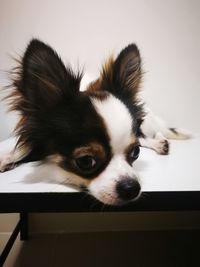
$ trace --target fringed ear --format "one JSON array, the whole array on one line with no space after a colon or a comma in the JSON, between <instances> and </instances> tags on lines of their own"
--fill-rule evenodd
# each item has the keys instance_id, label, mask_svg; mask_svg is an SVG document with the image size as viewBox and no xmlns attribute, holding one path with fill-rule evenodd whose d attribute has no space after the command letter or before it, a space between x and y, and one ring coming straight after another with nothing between
<instances>
[{"instance_id":1,"label":"fringed ear","mask_svg":"<svg viewBox=\"0 0 200 267\"><path fill-rule=\"evenodd\" d=\"M125 100L126 98L135 100L134 99L139 89L142 78L142 74L141 61L139 50L135 44L131 44L121 51L121 52L116 59L110 58L106 63L103 68L101 79L104 89L110 92L116 96Z\"/></svg>"},{"instance_id":2,"label":"fringed ear","mask_svg":"<svg viewBox=\"0 0 200 267\"><path fill-rule=\"evenodd\" d=\"M136 122L134 130L138 136L141 134L140 128L143 118L145 114L143 109L143 105L139 99L138 99L137 95L139 91L142 78L142 74L143 74L141 66L141 59L139 51L135 44L131 44L124 48L120 53L116 59L110 58L106 63L103 68L99 81L101 90L104 90L112 94L121 100L128 108L131 114L135 119Z\"/></svg>"},{"instance_id":3,"label":"fringed ear","mask_svg":"<svg viewBox=\"0 0 200 267\"><path fill-rule=\"evenodd\" d=\"M79 91L80 83L82 76L79 72L76 76L72 71L71 68L66 68L65 66L55 51L50 47L37 39L33 39L29 44L22 59L21 63L17 70L13 83L14 87L14 91L12 92L11 97L14 97L13 100L14 107L23 112L23 109L25 109L26 114L29 109L34 110L44 110L51 109L54 105L58 105L60 101L66 101L77 95Z\"/></svg>"}]
</instances>

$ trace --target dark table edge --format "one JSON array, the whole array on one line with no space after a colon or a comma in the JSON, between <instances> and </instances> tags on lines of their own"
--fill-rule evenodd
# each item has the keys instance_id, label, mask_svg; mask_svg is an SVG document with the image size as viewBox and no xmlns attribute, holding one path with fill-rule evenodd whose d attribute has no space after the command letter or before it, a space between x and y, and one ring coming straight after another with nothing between
<instances>
[{"instance_id":1,"label":"dark table edge","mask_svg":"<svg viewBox=\"0 0 200 267\"><path fill-rule=\"evenodd\" d=\"M141 198L137 201L130 203L126 205L117 207L104 205L85 193L81 192L69 193L56 192L32 193L0 193L0 213L19 213L26 212L30 213L41 212L121 212L144 211L185 211L200 210L200 191L172 191L168 192L143 192Z\"/></svg>"},{"instance_id":2,"label":"dark table edge","mask_svg":"<svg viewBox=\"0 0 200 267\"><path fill-rule=\"evenodd\" d=\"M40 193L0 193L0 213L20 213L20 219L4 248L0 256L0 266L3 266L17 237L18 233L21 233L21 240L28 240L28 213L43 212L125 212L148 211L189 211L200 210L200 191L182 191L180 192L144 192L139 200L120 207L112 207L103 205L90 196L83 192L69 193L46 193L48 192Z\"/></svg>"}]
</instances>

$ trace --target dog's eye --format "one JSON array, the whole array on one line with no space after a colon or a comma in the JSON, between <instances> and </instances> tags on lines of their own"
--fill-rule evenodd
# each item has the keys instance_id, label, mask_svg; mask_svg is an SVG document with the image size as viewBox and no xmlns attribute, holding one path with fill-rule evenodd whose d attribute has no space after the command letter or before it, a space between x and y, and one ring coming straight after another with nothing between
<instances>
[{"instance_id":1,"label":"dog's eye","mask_svg":"<svg viewBox=\"0 0 200 267\"><path fill-rule=\"evenodd\" d=\"M93 170L96 166L97 162L95 158L93 156L89 155L86 155L82 156L76 159L75 162L77 166L80 170L88 172L89 171Z\"/></svg>"},{"instance_id":2,"label":"dog's eye","mask_svg":"<svg viewBox=\"0 0 200 267\"><path fill-rule=\"evenodd\" d=\"M131 162L131 163L136 160L139 156L140 151L140 147L138 146L136 146L136 148L135 146L129 154L128 157L129 162Z\"/></svg>"}]
</instances>

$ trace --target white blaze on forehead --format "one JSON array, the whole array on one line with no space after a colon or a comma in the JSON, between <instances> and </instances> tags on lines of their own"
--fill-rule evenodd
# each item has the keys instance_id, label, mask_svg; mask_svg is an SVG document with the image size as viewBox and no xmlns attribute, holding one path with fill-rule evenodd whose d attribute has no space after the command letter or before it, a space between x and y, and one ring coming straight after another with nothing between
<instances>
[{"instance_id":1,"label":"white blaze on forehead","mask_svg":"<svg viewBox=\"0 0 200 267\"><path fill-rule=\"evenodd\" d=\"M125 148L129 145L131 141L132 131L132 118L126 106L118 99L112 95L110 94L106 99L100 100L93 98L92 97L92 102L95 108L98 113L104 120L110 139L110 144L114 153L118 153L123 152Z\"/></svg>"}]
</instances>

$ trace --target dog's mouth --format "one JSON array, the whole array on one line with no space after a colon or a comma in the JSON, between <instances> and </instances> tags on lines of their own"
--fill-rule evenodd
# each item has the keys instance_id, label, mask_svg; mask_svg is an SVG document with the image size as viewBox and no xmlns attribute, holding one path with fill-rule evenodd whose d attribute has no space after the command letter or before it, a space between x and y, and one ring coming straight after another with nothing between
<instances>
[{"instance_id":1,"label":"dog's mouth","mask_svg":"<svg viewBox=\"0 0 200 267\"><path fill-rule=\"evenodd\" d=\"M130 203L138 201L141 195L141 192L135 197L128 200L124 200L119 198L120 197L116 197L111 195L110 194L105 197L100 199L93 196L89 191L90 190L85 190L87 191L83 191L86 192L88 194L90 194L93 198L97 200L104 205L113 206L124 206Z\"/></svg>"},{"instance_id":2,"label":"dog's mouth","mask_svg":"<svg viewBox=\"0 0 200 267\"><path fill-rule=\"evenodd\" d=\"M81 192L87 193L90 194L89 190L86 186L82 185L80 188Z\"/></svg>"},{"instance_id":3,"label":"dog's mouth","mask_svg":"<svg viewBox=\"0 0 200 267\"><path fill-rule=\"evenodd\" d=\"M111 191L107 191L103 189L97 192L92 192L89 188L85 186L81 186L81 191L86 193L90 195L101 203L105 205L114 206L122 206L128 204L128 203L137 201L140 198L141 194L141 187L138 181L133 180L129 181L124 180L117 184L117 185L115 190Z\"/></svg>"}]
</instances>

